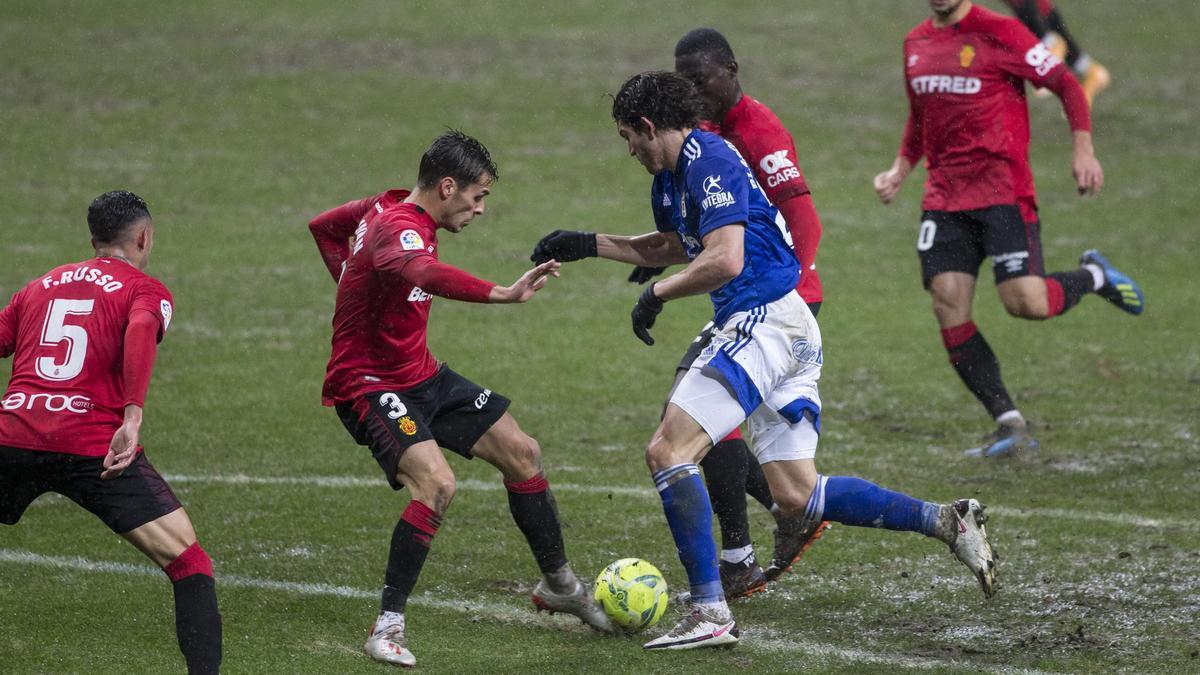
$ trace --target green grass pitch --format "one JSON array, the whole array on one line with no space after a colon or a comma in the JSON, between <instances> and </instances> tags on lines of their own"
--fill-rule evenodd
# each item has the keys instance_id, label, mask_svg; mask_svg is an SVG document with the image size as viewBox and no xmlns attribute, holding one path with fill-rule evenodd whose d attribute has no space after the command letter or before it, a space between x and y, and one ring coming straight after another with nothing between
<instances>
[{"instance_id":1,"label":"green grass pitch","mask_svg":"<svg viewBox=\"0 0 1200 675\"><path fill-rule=\"evenodd\" d=\"M709 24L727 33L739 57L745 90L774 108L792 132L825 229L819 259L827 294L821 320L825 343L823 473L859 475L928 499L974 496L991 506L1001 588L990 603L942 546L919 537L836 526L773 590L735 607L745 638L735 652L643 654L640 640L592 636L573 619L535 614L528 598L537 570L507 511L498 476L488 465L451 458L461 485L408 612L411 647L427 672L844 672L1200 672L1200 527L1194 518L1200 449L1200 325L1195 260L1200 248L1197 31L1200 6L1191 1L1061 0L1069 26L1115 78L1095 109L1096 146L1108 183L1098 199L1078 199L1069 174L1069 136L1056 101L1030 100L1048 269L1073 266L1081 250L1095 245L1144 284L1148 313L1133 319L1091 296L1064 318L1037 324L1005 317L985 271L978 294L977 321L1000 357L1011 391L1040 430L1041 454L1018 462L978 462L960 456L990 424L947 365L914 256L921 172L889 208L876 203L870 181L894 156L906 112L899 59L902 36L929 11L924 1L845 0L839 3L613 2L108 2L8 0L0 5L0 295L54 265L89 256L85 205L101 191L125 186L148 198L160 229L151 270L174 291L178 310L156 367L143 436L153 462L172 479L217 567L228 673L381 671L359 651L376 609L390 531L408 496L389 492L372 461L319 402L334 290L304 224L321 209L388 187L411 186L420 152L447 126L463 128L490 146L502 173L484 217L460 235L442 237L442 259L506 284L521 274L535 239L554 227L632 233L649 230L648 175L627 155L609 117L609 94L634 71L670 67L673 42L688 29ZM708 311L702 298L668 304L648 349L631 336L627 316L638 293L619 264L574 263L528 306L486 307L437 301L431 324L432 349L458 371L513 398L515 418L542 443L574 567L589 578L617 557L646 557L679 589L686 581L641 458L676 362ZM72 503L50 495L36 502L18 526L0 528L0 670L4 672L179 672L169 585L137 552ZM753 534L761 555L770 553L770 517L752 505Z\"/></svg>"}]
</instances>

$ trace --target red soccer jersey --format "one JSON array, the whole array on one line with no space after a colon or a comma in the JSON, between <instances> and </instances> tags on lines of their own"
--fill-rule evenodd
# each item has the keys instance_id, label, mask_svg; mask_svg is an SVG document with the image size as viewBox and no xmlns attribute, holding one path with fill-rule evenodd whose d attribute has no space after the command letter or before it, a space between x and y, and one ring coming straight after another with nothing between
<instances>
[{"instance_id":1,"label":"red soccer jersey","mask_svg":"<svg viewBox=\"0 0 1200 675\"><path fill-rule=\"evenodd\" d=\"M321 396L325 405L347 402L373 391L410 389L435 374L439 365L426 344L427 323L433 296L405 279L400 272L406 264L417 258L437 258L437 224L421 207L403 202L409 191L392 190L370 198L351 202L330 213L334 216L322 219L343 242L353 233L354 243L339 279L333 323L332 351Z\"/></svg>"},{"instance_id":2,"label":"red soccer jersey","mask_svg":"<svg viewBox=\"0 0 1200 675\"><path fill-rule=\"evenodd\" d=\"M806 263L797 290L805 302L818 302L823 299L820 280L812 261L820 234L820 224L811 208L798 211L786 208L785 201L811 194L798 163L794 139L775 114L765 105L749 96L743 95L740 101L731 108L720 124L704 123L702 128L717 133L732 143L755 172L756 178L772 203L783 212L792 233L793 245L799 258Z\"/></svg>"},{"instance_id":3,"label":"red soccer jersey","mask_svg":"<svg viewBox=\"0 0 1200 675\"><path fill-rule=\"evenodd\" d=\"M1024 80L1040 87L1050 87L1068 70L1021 22L975 5L959 23L938 29L928 19L912 30L904 41L906 90L910 101L910 115L900 152L913 165L924 155L928 172L922 208L928 210L963 211L996 205L1021 203L1031 210L1037 201L1028 156L1030 134Z\"/></svg>"},{"instance_id":4,"label":"red soccer jersey","mask_svg":"<svg viewBox=\"0 0 1200 675\"><path fill-rule=\"evenodd\" d=\"M105 257L59 266L27 284L0 313L0 357L14 355L12 374L4 399L0 400L0 445L89 456L105 456L113 436L122 423L127 402L123 379L124 340L129 318L137 311L145 311L158 318L161 338L173 315L172 296L163 284L120 259Z\"/></svg>"}]
</instances>

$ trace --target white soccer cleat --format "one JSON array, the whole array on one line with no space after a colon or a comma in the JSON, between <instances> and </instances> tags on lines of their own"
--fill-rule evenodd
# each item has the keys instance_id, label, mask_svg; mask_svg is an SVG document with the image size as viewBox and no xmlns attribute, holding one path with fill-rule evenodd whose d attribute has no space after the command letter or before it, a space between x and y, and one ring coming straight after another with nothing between
<instances>
[{"instance_id":1,"label":"white soccer cleat","mask_svg":"<svg viewBox=\"0 0 1200 675\"><path fill-rule=\"evenodd\" d=\"M988 540L984 525L987 520L983 507L976 499L961 499L951 503L950 508L953 513L956 536L950 547L956 558L966 566L977 578L986 597L991 598L995 592L995 554Z\"/></svg>"},{"instance_id":2,"label":"white soccer cleat","mask_svg":"<svg viewBox=\"0 0 1200 675\"><path fill-rule=\"evenodd\" d=\"M576 589L571 594L559 594L552 591L544 578L535 587L531 599L539 611L547 611L552 614L560 612L576 616L593 629L606 634L613 634L617 632L616 627L585 585L576 579Z\"/></svg>"},{"instance_id":3,"label":"white soccer cleat","mask_svg":"<svg viewBox=\"0 0 1200 675\"><path fill-rule=\"evenodd\" d=\"M374 624L372 627L371 634L363 648L365 654L375 660L404 667L413 667L416 663L415 655L407 648L404 632L405 628L403 621L385 626L382 630L376 631Z\"/></svg>"},{"instance_id":4,"label":"white soccer cleat","mask_svg":"<svg viewBox=\"0 0 1200 675\"><path fill-rule=\"evenodd\" d=\"M693 607L689 613L673 628L666 634L645 644L644 648L648 650L659 649L677 650L716 647L733 648L739 640L739 630L732 614L726 610L725 615L721 616Z\"/></svg>"}]
</instances>

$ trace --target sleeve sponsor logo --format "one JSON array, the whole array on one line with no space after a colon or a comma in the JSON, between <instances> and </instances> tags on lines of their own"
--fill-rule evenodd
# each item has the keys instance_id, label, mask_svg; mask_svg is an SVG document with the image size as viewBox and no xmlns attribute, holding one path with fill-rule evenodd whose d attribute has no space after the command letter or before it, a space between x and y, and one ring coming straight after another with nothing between
<instances>
[{"instance_id":1,"label":"sleeve sponsor logo","mask_svg":"<svg viewBox=\"0 0 1200 675\"><path fill-rule=\"evenodd\" d=\"M410 302L427 302L433 299L432 294L425 292L421 288L413 286L407 299Z\"/></svg>"},{"instance_id":2,"label":"sleeve sponsor logo","mask_svg":"<svg viewBox=\"0 0 1200 675\"><path fill-rule=\"evenodd\" d=\"M160 311L163 322L163 330L166 331L169 327L173 314L173 309L171 303L164 299L160 301Z\"/></svg>"},{"instance_id":3,"label":"sleeve sponsor logo","mask_svg":"<svg viewBox=\"0 0 1200 675\"><path fill-rule=\"evenodd\" d=\"M717 175L710 175L703 180L702 187L706 196L701 203L701 209L706 210L728 206L734 204L735 200L732 194L724 190L720 184L721 176Z\"/></svg>"},{"instance_id":4,"label":"sleeve sponsor logo","mask_svg":"<svg viewBox=\"0 0 1200 675\"><path fill-rule=\"evenodd\" d=\"M980 79L975 77L940 75L925 75L912 78L910 82L913 91L917 94L945 93L971 95L978 93L981 89L982 83Z\"/></svg>"},{"instance_id":5,"label":"sleeve sponsor logo","mask_svg":"<svg viewBox=\"0 0 1200 675\"><path fill-rule=\"evenodd\" d=\"M1060 59L1052 54L1045 44L1039 42L1026 52L1025 57L1025 62L1030 66L1034 68L1039 77L1043 77L1056 67L1062 63Z\"/></svg>"},{"instance_id":6,"label":"sleeve sponsor logo","mask_svg":"<svg viewBox=\"0 0 1200 675\"><path fill-rule=\"evenodd\" d=\"M411 229L401 231L400 238L400 243L403 250L407 251L420 250L426 247L419 233Z\"/></svg>"},{"instance_id":7,"label":"sleeve sponsor logo","mask_svg":"<svg viewBox=\"0 0 1200 675\"><path fill-rule=\"evenodd\" d=\"M970 45L964 45L960 51L959 58L960 66L965 69L969 68L975 57L976 53L975 48Z\"/></svg>"},{"instance_id":8,"label":"sleeve sponsor logo","mask_svg":"<svg viewBox=\"0 0 1200 675\"><path fill-rule=\"evenodd\" d=\"M787 158L788 150L777 150L763 157L759 164L761 170L768 175L767 186L773 188L790 180L800 178L800 173L791 160Z\"/></svg>"}]
</instances>

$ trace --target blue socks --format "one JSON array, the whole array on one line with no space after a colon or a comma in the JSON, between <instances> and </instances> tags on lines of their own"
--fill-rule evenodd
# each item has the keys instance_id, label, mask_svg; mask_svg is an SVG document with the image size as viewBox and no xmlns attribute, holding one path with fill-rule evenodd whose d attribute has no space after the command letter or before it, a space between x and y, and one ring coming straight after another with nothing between
<instances>
[{"instance_id":1,"label":"blue socks","mask_svg":"<svg viewBox=\"0 0 1200 675\"><path fill-rule=\"evenodd\" d=\"M940 508L938 504L922 501L904 494L887 490L861 478L837 476L832 477L820 476L809 501L805 516L808 522L827 520L855 526L882 528L891 530L919 532L931 537L935 536Z\"/></svg>"},{"instance_id":2,"label":"blue socks","mask_svg":"<svg viewBox=\"0 0 1200 675\"><path fill-rule=\"evenodd\" d=\"M662 500L664 511L681 559L690 583L692 602L701 604L724 601L724 594L719 575L716 546L712 533L712 512L711 503L698 467L691 463L671 466L652 475Z\"/></svg>"}]
</instances>

